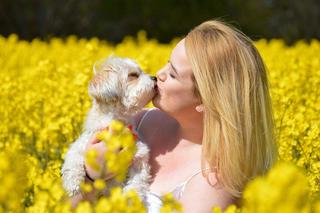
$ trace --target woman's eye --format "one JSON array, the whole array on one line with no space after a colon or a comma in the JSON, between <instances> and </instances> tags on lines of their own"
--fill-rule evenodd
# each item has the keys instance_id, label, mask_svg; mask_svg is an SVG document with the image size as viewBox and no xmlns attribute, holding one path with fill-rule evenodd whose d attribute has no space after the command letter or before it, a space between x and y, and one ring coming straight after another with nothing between
<instances>
[{"instance_id":1,"label":"woman's eye","mask_svg":"<svg viewBox=\"0 0 320 213\"><path fill-rule=\"evenodd\" d=\"M174 75L170 73L170 77L172 78L176 78L175 77Z\"/></svg>"}]
</instances>

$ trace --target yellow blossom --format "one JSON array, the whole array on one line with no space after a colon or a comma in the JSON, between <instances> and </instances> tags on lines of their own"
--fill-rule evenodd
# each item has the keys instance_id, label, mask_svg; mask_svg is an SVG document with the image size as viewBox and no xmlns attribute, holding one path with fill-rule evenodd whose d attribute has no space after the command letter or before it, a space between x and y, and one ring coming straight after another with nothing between
<instances>
[{"instance_id":1,"label":"yellow blossom","mask_svg":"<svg viewBox=\"0 0 320 213\"><path fill-rule=\"evenodd\" d=\"M106 186L106 184L104 180L100 179L96 179L94 182L94 187L99 190L103 190Z\"/></svg>"},{"instance_id":2,"label":"yellow blossom","mask_svg":"<svg viewBox=\"0 0 320 213\"><path fill-rule=\"evenodd\" d=\"M45 42L35 38L30 42L21 40L14 33L8 37L0 36L0 79L0 115L1 119L0 130L0 212L70 212L70 205L65 201L69 199L62 188L60 170L65 154L69 147L81 134L86 114L92 105L92 101L88 95L88 84L93 75L92 67L95 62L112 54L135 59L148 74L153 75L165 64L178 40L174 39L170 44L160 44L155 40L147 40L146 32L141 31L136 38L128 36L120 43L114 45L96 38L87 39L70 36L64 39L52 38ZM267 67L275 121L275 130L280 160L294 165L299 168L283 165L273 168L267 176L255 178L244 190L244 198L242 207L229 206L224 212L296 212L319 212L320 182L320 125L319 121L320 103L320 56L320 42L314 39L309 43L300 41L288 48L281 39L260 39L254 43L260 52ZM107 169L116 173L115 180L124 181L136 149L134 136L120 121L114 121L109 128L98 137L106 143L108 150L105 156ZM103 196L92 202L82 202L77 208L75 212L147 212L142 203L134 192L129 192L125 195L120 189L116 189L107 197ZM164 201L164 211L179 209L172 197L166 197ZM85 158L96 171L101 169L96 162L97 154L92 151ZM93 184L82 185L83 191L89 192L95 187L99 189L103 188L103 183L99 180ZM150 101L146 107L154 107Z\"/></svg>"}]
</instances>

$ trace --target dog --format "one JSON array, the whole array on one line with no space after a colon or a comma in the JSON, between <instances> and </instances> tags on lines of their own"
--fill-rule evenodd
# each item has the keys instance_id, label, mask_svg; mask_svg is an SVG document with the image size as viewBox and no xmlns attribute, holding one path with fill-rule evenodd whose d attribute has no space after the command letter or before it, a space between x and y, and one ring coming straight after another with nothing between
<instances>
[{"instance_id":1,"label":"dog","mask_svg":"<svg viewBox=\"0 0 320 213\"><path fill-rule=\"evenodd\" d=\"M102 129L108 126L112 120L119 120L128 126L131 117L137 113L152 99L156 92L156 78L143 72L136 62L128 58L122 58L111 56L98 65L96 63L93 67L94 71L94 75L89 84L88 91L89 95L92 99L93 104L87 115L82 133L76 141L71 144L65 156L64 162L61 170L63 187L69 196L73 196L80 193L80 185L84 180L86 175L84 167L85 160L84 153L88 141ZM148 163L149 157L149 150L146 144L138 140L136 143L137 149L133 159L133 162L129 168L127 178L124 184L123 192L134 188L142 200L145 200L145 196L148 186L150 175L150 168ZM107 187L111 185L107 183ZM107 189L104 193L106 195Z\"/></svg>"}]
</instances>

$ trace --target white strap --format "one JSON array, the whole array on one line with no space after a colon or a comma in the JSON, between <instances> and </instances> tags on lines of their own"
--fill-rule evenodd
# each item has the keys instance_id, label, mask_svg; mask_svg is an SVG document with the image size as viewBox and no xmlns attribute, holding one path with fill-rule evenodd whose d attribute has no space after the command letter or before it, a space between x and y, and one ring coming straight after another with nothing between
<instances>
[{"instance_id":1,"label":"white strap","mask_svg":"<svg viewBox=\"0 0 320 213\"><path fill-rule=\"evenodd\" d=\"M141 118L139 123L136 129L137 132L139 132L139 128L140 128L143 121L146 117L149 112L153 110L151 109L156 109L154 108L150 108L146 111L148 112L145 112L142 118Z\"/></svg>"},{"instance_id":2,"label":"white strap","mask_svg":"<svg viewBox=\"0 0 320 213\"><path fill-rule=\"evenodd\" d=\"M205 169L201 170L203 169L201 169L194 174L192 175L188 178L186 179L188 180L183 181L181 184L185 185L195 176L201 172L207 170L211 168L207 168Z\"/></svg>"},{"instance_id":3,"label":"white strap","mask_svg":"<svg viewBox=\"0 0 320 213\"><path fill-rule=\"evenodd\" d=\"M195 176L201 172L207 170L211 168L206 168L204 169L202 171L202 169L198 171L194 174L187 178L188 179L184 181L177 185L174 189L174 190L171 191L174 195L176 199L180 199L183 193L188 182Z\"/></svg>"}]
</instances>

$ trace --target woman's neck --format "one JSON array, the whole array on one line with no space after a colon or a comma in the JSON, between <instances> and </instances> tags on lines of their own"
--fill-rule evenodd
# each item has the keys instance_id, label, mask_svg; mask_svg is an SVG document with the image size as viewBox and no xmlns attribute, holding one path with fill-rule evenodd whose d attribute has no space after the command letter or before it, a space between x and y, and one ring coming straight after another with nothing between
<instances>
[{"instance_id":1,"label":"woman's neck","mask_svg":"<svg viewBox=\"0 0 320 213\"><path fill-rule=\"evenodd\" d=\"M177 130L177 136L182 146L183 145L187 145L185 146L197 144L200 145L202 144L203 132L203 118L202 114L197 113L194 113L183 116L176 117L178 127Z\"/></svg>"}]
</instances>

